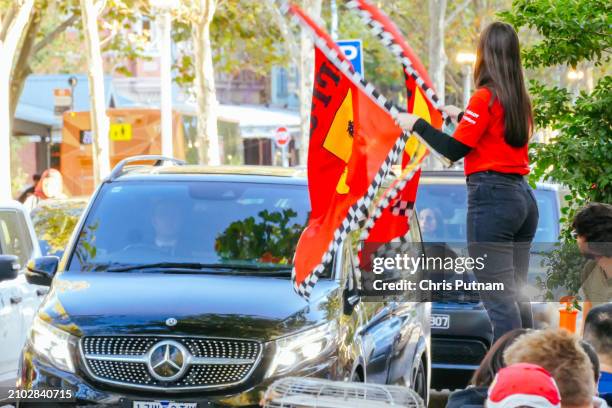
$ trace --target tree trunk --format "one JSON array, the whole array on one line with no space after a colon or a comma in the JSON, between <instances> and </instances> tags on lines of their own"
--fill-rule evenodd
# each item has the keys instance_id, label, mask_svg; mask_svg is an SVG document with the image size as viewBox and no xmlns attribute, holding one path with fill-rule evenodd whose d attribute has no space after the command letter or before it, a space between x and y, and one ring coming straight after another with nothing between
<instances>
[{"instance_id":1,"label":"tree trunk","mask_svg":"<svg viewBox=\"0 0 612 408\"><path fill-rule=\"evenodd\" d=\"M0 27L1 34L0 39L0 148L0 199L8 199L12 198L11 184L10 145L12 133L10 107L11 103L10 88L11 72L17 49L21 41L23 32L32 14L34 0L24 0L20 6L13 6L19 8L10 20L6 19L3 23L3 27Z\"/></svg>"},{"instance_id":2,"label":"tree trunk","mask_svg":"<svg viewBox=\"0 0 612 408\"><path fill-rule=\"evenodd\" d=\"M98 185L110 172L109 147L109 132L110 122L106 112L103 65L97 21L100 10L93 0L80 0L81 9L87 56L90 97L90 106L91 128L93 134L92 153L94 186Z\"/></svg>"},{"instance_id":3,"label":"tree trunk","mask_svg":"<svg viewBox=\"0 0 612 408\"><path fill-rule=\"evenodd\" d=\"M314 45L311 36L306 29L302 28L300 40L300 58L299 73L300 83L299 94L300 106L301 128L301 137L299 151L299 164L303 165L307 165L308 150L310 134L310 118L312 102L312 95L314 75ZM304 9L307 14L316 20L321 17L322 0L304 0Z\"/></svg>"},{"instance_id":4,"label":"tree trunk","mask_svg":"<svg viewBox=\"0 0 612 408\"><path fill-rule=\"evenodd\" d=\"M429 0L429 19L430 23L429 32L429 73L437 94L442 104L444 104L445 96L445 69L447 62L445 51L444 39L445 35L445 20L447 0Z\"/></svg>"},{"instance_id":5,"label":"tree trunk","mask_svg":"<svg viewBox=\"0 0 612 408\"><path fill-rule=\"evenodd\" d=\"M200 13L201 17L192 31L192 39L194 44L196 97L197 103L197 127L199 142L199 161L204 164L217 165L221 163L217 124L217 103L210 33L210 27L216 8L217 0L202 0L200 4Z\"/></svg>"},{"instance_id":6,"label":"tree trunk","mask_svg":"<svg viewBox=\"0 0 612 408\"><path fill-rule=\"evenodd\" d=\"M24 30L23 39L21 46L15 58L15 62L12 68L10 91L10 104L11 126L13 125L16 109L27 78L32 72L29 62L32 55L32 50L40 27L41 19L41 12L38 7L34 7L32 17L27 24Z\"/></svg>"}]
</instances>

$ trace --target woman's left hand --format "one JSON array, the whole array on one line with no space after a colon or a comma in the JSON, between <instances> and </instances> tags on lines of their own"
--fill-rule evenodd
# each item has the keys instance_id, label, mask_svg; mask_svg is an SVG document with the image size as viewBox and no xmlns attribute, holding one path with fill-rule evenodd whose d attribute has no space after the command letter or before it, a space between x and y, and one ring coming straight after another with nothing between
<instances>
[{"instance_id":1,"label":"woman's left hand","mask_svg":"<svg viewBox=\"0 0 612 408\"><path fill-rule=\"evenodd\" d=\"M398 121L401 127L405 130L409 132L412 132L415 124L420 117L416 115L409 113L399 113L398 116Z\"/></svg>"}]
</instances>

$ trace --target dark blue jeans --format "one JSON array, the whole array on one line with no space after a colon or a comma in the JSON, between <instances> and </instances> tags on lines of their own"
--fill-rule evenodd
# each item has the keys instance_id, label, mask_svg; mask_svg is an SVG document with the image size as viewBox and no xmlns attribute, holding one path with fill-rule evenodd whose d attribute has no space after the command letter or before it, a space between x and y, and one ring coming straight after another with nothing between
<instances>
[{"instance_id":1,"label":"dark blue jeans","mask_svg":"<svg viewBox=\"0 0 612 408\"><path fill-rule=\"evenodd\" d=\"M491 321L495 340L515 328L533 328L533 320L529 300L521 294L521 288L526 283L529 266L530 247L537 228L539 215L534 193L522 176L488 171L471 174L467 179L468 191L467 236L471 258L485 257L484 268L474 270L477 281L485 283L503 283L504 291L480 291L481 299Z\"/></svg>"}]
</instances>

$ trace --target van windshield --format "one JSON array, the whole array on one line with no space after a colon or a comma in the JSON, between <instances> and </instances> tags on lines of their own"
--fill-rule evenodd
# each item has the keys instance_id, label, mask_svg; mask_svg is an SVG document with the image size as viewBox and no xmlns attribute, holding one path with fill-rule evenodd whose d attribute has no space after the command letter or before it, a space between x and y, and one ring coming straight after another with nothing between
<instances>
[{"instance_id":1,"label":"van windshield","mask_svg":"<svg viewBox=\"0 0 612 408\"><path fill-rule=\"evenodd\" d=\"M245 182L190 181L131 181L117 182L103 186L80 232L75 250L70 261L68 270L93 271L120 271L137 270L139 265L180 268L181 265L204 265L203 268L241 270L251 273L262 270L290 271L293 255L298 239L310 215L307 185L270 184Z\"/></svg>"}]
</instances>

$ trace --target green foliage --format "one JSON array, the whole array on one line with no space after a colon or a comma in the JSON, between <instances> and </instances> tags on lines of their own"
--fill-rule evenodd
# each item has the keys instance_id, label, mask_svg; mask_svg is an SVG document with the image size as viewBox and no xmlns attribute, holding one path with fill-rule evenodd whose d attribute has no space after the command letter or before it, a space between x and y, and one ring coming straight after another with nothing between
<instances>
[{"instance_id":1,"label":"green foliage","mask_svg":"<svg viewBox=\"0 0 612 408\"><path fill-rule=\"evenodd\" d=\"M57 1L37 0L35 4L38 11L35 17L41 19L37 35L37 43L42 43L53 32L72 16L76 16L73 22L60 33L55 40L47 44L31 56L31 65L34 73L73 73L86 71L86 57L82 50L83 38L80 6L78 0L63 0ZM129 76L130 72L126 64L139 59L148 60L145 50L149 40L149 30L138 31L133 29L144 18L152 18L149 9L144 6L145 2L138 0L107 0L103 13L99 21L101 40L103 44L102 50L106 59L109 70Z\"/></svg>"},{"instance_id":2,"label":"green foliage","mask_svg":"<svg viewBox=\"0 0 612 408\"><path fill-rule=\"evenodd\" d=\"M525 27L536 30L542 36L541 40L524 51L524 62L527 67L546 66L552 66L558 64L567 64L574 67L583 60L603 62L609 60L609 53L612 46L612 3L606 1L594 0L515 0L510 11L501 13L501 17L517 27Z\"/></svg>"},{"instance_id":3,"label":"green foliage","mask_svg":"<svg viewBox=\"0 0 612 408\"><path fill-rule=\"evenodd\" d=\"M568 244L558 244L542 259L541 264L546 270L545 280L538 276L536 278L536 284L544 290L545 298L549 300L558 300L565 295L576 295L579 291L581 286L583 269L586 261L581 255L577 245L572 243ZM559 296L555 296L555 292L559 292L560 288L564 292Z\"/></svg>"},{"instance_id":4,"label":"green foliage","mask_svg":"<svg viewBox=\"0 0 612 408\"><path fill-rule=\"evenodd\" d=\"M571 193L566 197L570 208L576 208L590 201L605 202L612 202L612 174L611 170L612 156L612 77L606 76L600 80L591 94L582 93L571 105L569 94L564 90L557 88L547 88L536 83L532 88L537 123L541 126L547 126L559 133L547 143L533 144L533 158L536 164L533 174L534 179L551 179L565 184Z\"/></svg>"},{"instance_id":5,"label":"green foliage","mask_svg":"<svg viewBox=\"0 0 612 408\"><path fill-rule=\"evenodd\" d=\"M283 52L283 38L277 25L273 23L273 19L270 8L264 2L256 0L242 0L238 1L224 1L219 3L210 28L211 42L213 50L213 60L215 71L228 74L234 74L242 70L247 70L259 75L267 74L272 66L288 62ZM177 43L186 43L190 41L193 28L193 20L199 17L192 12L179 13L173 24L173 40ZM176 80L179 84L190 85L195 81L194 64L194 55L190 52L183 52L174 64L174 68L178 73Z\"/></svg>"},{"instance_id":6,"label":"green foliage","mask_svg":"<svg viewBox=\"0 0 612 408\"><path fill-rule=\"evenodd\" d=\"M261 211L258 215L261 221L257 221L255 217L251 217L231 223L216 239L215 248L221 258L229 260L243 260L287 264L291 262L296 245L304 226L297 223L291 224L291 220L297 216L296 212L290 209L286 209L278 212Z\"/></svg>"},{"instance_id":7,"label":"green foliage","mask_svg":"<svg viewBox=\"0 0 612 408\"><path fill-rule=\"evenodd\" d=\"M546 282L541 282L549 294L556 288L565 288L571 296L576 294L581 284L579 255L573 244L570 226L577 210L588 202L612 202L612 78L607 72L599 80L591 93L582 92L573 100L570 92L560 87L548 86L536 81L531 81L530 90L533 97L534 117L537 128L546 129L554 135L547 143L533 143L530 152L534 167L531 177L532 181L547 180L562 184L569 192L564 198L567 204L562 210L561 222L565 225L560 236L565 245L552 252L545 264L548 270ZM536 43L523 49L523 57L527 66L537 68L548 68L561 64L575 67L579 64L590 66L602 65L609 61L612 36L611 3L597 0L515 0L511 10L500 14L518 29L522 27L537 31L539 38Z\"/></svg>"}]
</instances>

